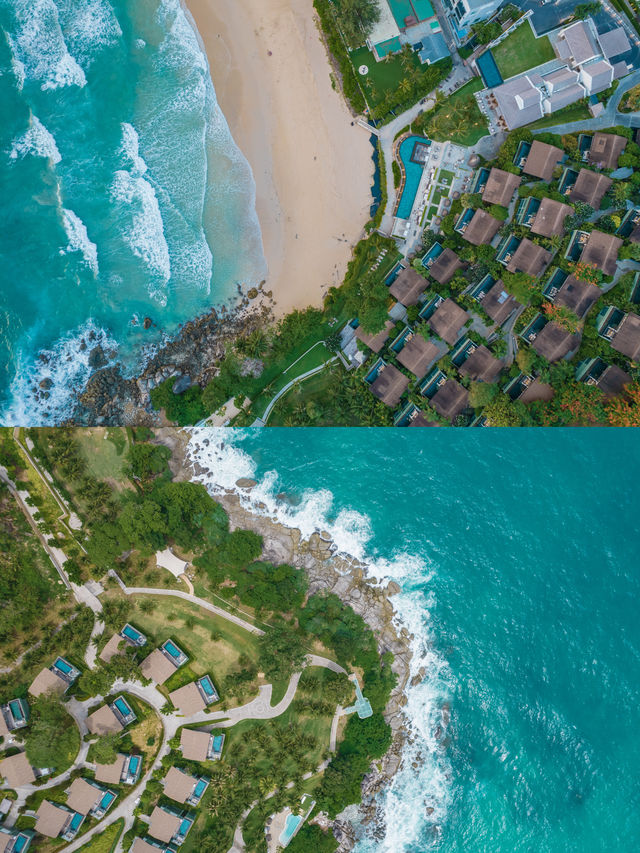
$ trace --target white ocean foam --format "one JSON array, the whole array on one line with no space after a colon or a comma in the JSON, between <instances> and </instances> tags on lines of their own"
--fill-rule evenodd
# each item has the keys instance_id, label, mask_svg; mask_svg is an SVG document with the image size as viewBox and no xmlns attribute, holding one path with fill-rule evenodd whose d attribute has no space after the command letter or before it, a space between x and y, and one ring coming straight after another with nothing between
<instances>
[{"instance_id":1,"label":"white ocean foam","mask_svg":"<svg viewBox=\"0 0 640 853\"><path fill-rule=\"evenodd\" d=\"M378 799L386 823L381 836L372 841L365 830L356 853L401 853L435 846L451 805L452 795L451 771L443 742L448 728L448 704L450 673L446 663L435 650L429 621L434 602L424 590L433 574L423 560L415 555L399 554L390 559L378 558L369 563L369 572L382 586L394 579L404 591L393 599L398 621L412 636L411 680L420 675L419 682L407 690L407 704L404 709L409 735L400 770ZM234 489L247 509L276 519L285 525L300 529L305 538L315 531L328 530L341 553L366 561L368 544L372 537L370 520L356 509L344 509L334 513L334 497L328 490L306 491L296 507L277 499L279 480L276 470L268 472L250 492L236 489L236 481L241 478L256 479L257 464L242 447L243 437L230 436L229 430L206 430L192 429L187 453L199 472L194 479L204 483L212 496Z\"/></svg>"},{"instance_id":2,"label":"white ocean foam","mask_svg":"<svg viewBox=\"0 0 640 853\"><path fill-rule=\"evenodd\" d=\"M58 3L60 24L67 44L84 68L88 68L104 48L112 46L117 43L123 32L114 11L106 0L82 0L81 4L73 0L63 0Z\"/></svg>"},{"instance_id":3,"label":"white ocean foam","mask_svg":"<svg viewBox=\"0 0 640 853\"><path fill-rule=\"evenodd\" d=\"M139 136L134 126L129 123L125 122L121 124L122 136L122 140L119 153L123 154L125 167L130 170L131 174L135 176L143 176L147 170L147 164L140 155L139 150Z\"/></svg>"},{"instance_id":4,"label":"white ocean foam","mask_svg":"<svg viewBox=\"0 0 640 853\"><path fill-rule=\"evenodd\" d=\"M149 284L149 295L163 305L167 302L166 287L171 275L171 267L168 247L164 232L163 221L155 191L149 182L140 176L135 176L124 170L117 170L111 188L111 197L120 210L123 227L123 235L135 256L142 260L152 275L152 279Z\"/></svg>"},{"instance_id":5,"label":"white ocean foam","mask_svg":"<svg viewBox=\"0 0 640 853\"><path fill-rule=\"evenodd\" d=\"M14 160L30 155L46 158L57 164L62 159L54 137L36 116L32 114L30 120L30 124L27 130L13 141L9 157Z\"/></svg>"},{"instance_id":6,"label":"white ocean foam","mask_svg":"<svg viewBox=\"0 0 640 853\"><path fill-rule=\"evenodd\" d=\"M84 71L69 52L61 28L57 9L53 0L16 0L14 7L14 16L18 26L17 30L11 33L11 42L16 60L22 64L27 78L38 81L43 90L54 89L69 86L83 87L86 83Z\"/></svg>"},{"instance_id":7,"label":"white ocean foam","mask_svg":"<svg viewBox=\"0 0 640 853\"><path fill-rule=\"evenodd\" d=\"M159 50L159 58L164 68L171 65L177 69L183 70L185 67L207 73L208 69L207 59L198 41L196 32L189 21L181 0L161 0L160 4L156 13L156 23L165 34Z\"/></svg>"},{"instance_id":8,"label":"white ocean foam","mask_svg":"<svg viewBox=\"0 0 640 853\"><path fill-rule=\"evenodd\" d=\"M97 278L98 273L97 246L89 239L86 226L80 218L70 209L64 208L62 209L63 224L68 238L67 252L81 252L86 264Z\"/></svg>"},{"instance_id":9,"label":"white ocean foam","mask_svg":"<svg viewBox=\"0 0 640 853\"><path fill-rule=\"evenodd\" d=\"M95 346L101 345L105 353L115 352L118 343L105 331L90 320L83 325L63 336L49 349L41 351L35 360L27 344L25 351L18 359L15 376L10 386L11 405L0 416L1 422L27 424L34 426L50 426L62 423L72 415L77 397L84 387L92 372L89 362L89 354Z\"/></svg>"},{"instance_id":10,"label":"white ocean foam","mask_svg":"<svg viewBox=\"0 0 640 853\"><path fill-rule=\"evenodd\" d=\"M22 92L26 76L24 63L17 58L17 48L13 40L10 35L6 33L7 42L11 53L11 65L18 90Z\"/></svg>"}]
</instances>

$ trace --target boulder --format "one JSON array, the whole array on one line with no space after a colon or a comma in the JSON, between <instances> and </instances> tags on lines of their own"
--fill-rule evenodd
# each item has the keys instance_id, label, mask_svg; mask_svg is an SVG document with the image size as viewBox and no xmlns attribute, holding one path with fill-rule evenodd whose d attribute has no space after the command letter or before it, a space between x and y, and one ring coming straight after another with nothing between
<instances>
[{"instance_id":1,"label":"boulder","mask_svg":"<svg viewBox=\"0 0 640 853\"><path fill-rule=\"evenodd\" d=\"M99 344L91 350L89 354L88 361L89 366L94 370L96 370L107 365L108 364L108 360L101 345Z\"/></svg>"},{"instance_id":2,"label":"boulder","mask_svg":"<svg viewBox=\"0 0 640 853\"><path fill-rule=\"evenodd\" d=\"M190 388L193 383L189 375L181 375L175 382L172 389L173 393L178 395Z\"/></svg>"}]
</instances>

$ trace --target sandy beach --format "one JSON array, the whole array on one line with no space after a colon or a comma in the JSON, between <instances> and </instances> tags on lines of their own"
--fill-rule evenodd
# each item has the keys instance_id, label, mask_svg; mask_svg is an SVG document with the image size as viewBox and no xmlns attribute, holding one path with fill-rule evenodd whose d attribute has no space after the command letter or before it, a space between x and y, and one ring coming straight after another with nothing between
<instances>
[{"instance_id":1,"label":"sandy beach","mask_svg":"<svg viewBox=\"0 0 640 853\"><path fill-rule=\"evenodd\" d=\"M235 139L251 165L256 183L256 202L269 273L265 289L273 291L277 314L312 305L319 306L326 289L341 282L352 248L369 216L373 170L372 149L366 130L356 125L340 94L332 89L328 59L316 27L311 0L186 0L206 49L217 97Z\"/></svg>"}]
</instances>

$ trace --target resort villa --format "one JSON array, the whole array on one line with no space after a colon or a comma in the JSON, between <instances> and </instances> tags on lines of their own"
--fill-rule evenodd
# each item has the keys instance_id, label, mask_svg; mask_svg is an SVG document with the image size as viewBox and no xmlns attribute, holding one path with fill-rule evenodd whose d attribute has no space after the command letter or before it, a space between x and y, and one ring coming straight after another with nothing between
<instances>
[{"instance_id":1,"label":"resort villa","mask_svg":"<svg viewBox=\"0 0 640 853\"><path fill-rule=\"evenodd\" d=\"M209 780L204 777L195 777L175 767L171 767L163 780L164 794L171 799L179 803L197 807L209 784Z\"/></svg>"},{"instance_id":2,"label":"resort villa","mask_svg":"<svg viewBox=\"0 0 640 853\"><path fill-rule=\"evenodd\" d=\"M205 675L199 679L173 691L169 694L172 702L179 711L186 716L189 716L205 710L207 706L219 701L219 696L209 675Z\"/></svg>"},{"instance_id":3,"label":"resort villa","mask_svg":"<svg viewBox=\"0 0 640 853\"><path fill-rule=\"evenodd\" d=\"M140 775L142 764L142 760L141 756L135 755L127 755L119 753L115 761L109 764L96 764L95 777L97 781L109 784L119 784L132 785L136 783Z\"/></svg>"},{"instance_id":4,"label":"resort villa","mask_svg":"<svg viewBox=\"0 0 640 853\"><path fill-rule=\"evenodd\" d=\"M108 662L117 654L121 654L127 646L135 648L141 648L146 644L147 640L144 634L143 634L127 622L120 632L113 634L99 655L100 659L104 662Z\"/></svg>"},{"instance_id":5,"label":"resort villa","mask_svg":"<svg viewBox=\"0 0 640 853\"><path fill-rule=\"evenodd\" d=\"M223 733L183 728L181 732L180 743L180 748L184 759L201 762L219 759L221 756L225 737Z\"/></svg>"},{"instance_id":6,"label":"resort villa","mask_svg":"<svg viewBox=\"0 0 640 853\"><path fill-rule=\"evenodd\" d=\"M34 835L32 830L22 829L12 829L4 826L0 828L0 853L27 853Z\"/></svg>"},{"instance_id":7,"label":"resort villa","mask_svg":"<svg viewBox=\"0 0 640 853\"><path fill-rule=\"evenodd\" d=\"M20 698L12 700L4 705L0 706L0 738L11 737L12 732L27 725L29 716L29 707L27 701Z\"/></svg>"},{"instance_id":8,"label":"resort villa","mask_svg":"<svg viewBox=\"0 0 640 853\"><path fill-rule=\"evenodd\" d=\"M502 4L503 0L443 0L443 7L452 28L456 40L460 43L468 37L470 29L474 24L487 20L497 11Z\"/></svg>"},{"instance_id":9,"label":"resort villa","mask_svg":"<svg viewBox=\"0 0 640 853\"><path fill-rule=\"evenodd\" d=\"M91 733L99 735L111 734L120 732L123 728L136 720L136 716L128 702L123 697L119 697L113 702L105 705L89 715L87 718L87 727Z\"/></svg>"},{"instance_id":10,"label":"resort villa","mask_svg":"<svg viewBox=\"0 0 640 853\"><path fill-rule=\"evenodd\" d=\"M35 697L48 693L53 693L61 695L69 688L80 675L80 671L62 657L57 657L53 664L48 668L44 668L36 677L29 688L29 692Z\"/></svg>"},{"instance_id":11,"label":"resort villa","mask_svg":"<svg viewBox=\"0 0 640 853\"><path fill-rule=\"evenodd\" d=\"M149 656L143 660L140 666L143 675L158 684L162 684L167 680L183 665L187 662L188 657L172 640L168 640L158 648L153 650Z\"/></svg>"},{"instance_id":12,"label":"resort villa","mask_svg":"<svg viewBox=\"0 0 640 853\"><path fill-rule=\"evenodd\" d=\"M71 841L76 835L85 818L85 816L68 808L64 805L57 803L53 803L45 799L40 805L36 813L36 819L35 828L37 832L50 838L60 838L66 841Z\"/></svg>"},{"instance_id":13,"label":"resort villa","mask_svg":"<svg viewBox=\"0 0 640 853\"><path fill-rule=\"evenodd\" d=\"M429 0L378 0L380 16L367 39L367 45L378 62L390 54L400 51L404 45L410 45L419 57L422 63L433 63L450 55L437 17Z\"/></svg>"},{"instance_id":14,"label":"resort villa","mask_svg":"<svg viewBox=\"0 0 640 853\"><path fill-rule=\"evenodd\" d=\"M175 848L169 845L148 837L146 838L135 838L131 849L131 853L175 853Z\"/></svg>"},{"instance_id":15,"label":"resort villa","mask_svg":"<svg viewBox=\"0 0 640 853\"><path fill-rule=\"evenodd\" d=\"M186 811L179 812L167 806L155 806L150 818L148 831L150 836L160 841L178 847L184 842L193 824L193 819L188 816Z\"/></svg>"},{"instance_id":16,"label":"resort villa","mask_svg":"<svg viewBox=\"0 0 640 853\"><path fill-rule=\"evenodd\" d=\"M25 752L19 752L0 761L0 776L4 777L10 787L14 789L19 788L25 785L32 784L36 781L36 775L33 768L29 762Z\"/></svg>"},{"instance_id":17,"label":"resort villa","mask_svg":"<svg viewBox=\"0 0 640 853\"><path fill-rule=\"evenodd\" d=\"M487 88L484 103L493 111L496 126L510 130L524 126L580 100L594 96L610 88L614 81L626 76L632 69L630 62L631 45L623 27L619 26L606 33L599 33L591 17L547 34L556 58L504 81L489 50L481 56L488 56L496 72L490 76L483 73ZM531 27L530 21L524 18L520 26ZM481 58L478 67L482 69L489 64Z\"/></svg>"},{"instance_id":18,"label":"resort villa","mask_svg":"<svg viewBox=\"0 0 640 853\"><path fill-rule=\"evenodd\" d=\"M80 778L75 778L68 790L67 805L76 812L85 816L89 815L94 818L101 819L115 801L117 795L112 791L104 788L94 782Z\"/></svg>"}]
</instances>

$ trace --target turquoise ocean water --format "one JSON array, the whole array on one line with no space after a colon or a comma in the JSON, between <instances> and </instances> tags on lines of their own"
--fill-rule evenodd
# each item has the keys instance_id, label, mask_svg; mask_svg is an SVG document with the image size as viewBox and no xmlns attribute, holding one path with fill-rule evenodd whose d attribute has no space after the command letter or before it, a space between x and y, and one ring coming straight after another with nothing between
<instances>
[{"instance_id":1,"label":"turquoise ocean water","mask_svg":"<svg viewBox=\"0 0 640 853\"><path fill-rule=\"evenodd\" d=\"M302 531L329 528L341 549L369 560L374 577L399 581L403 592L394 599L402 621L413 634L413 672L423 676L409 692L407 714L413 736L401 771L379 802L386 823L375 839L366 827L356 853L421 853L426 850L557 853L568 851L637 851L640 839L640 583L638 561L640 534L640 449L636 432L605 430L429 431L428 443L420 430L275 430L193 434L192 455L210 472L202 477L212 490L232 486L241 475L260 481L250 500Z\"/></svg>"},{"instance_id":2,"label":"turquoise ocean water","mask_svg":"<svg viewBox=\"0 0 640 853\"><path fill-rule=\"evenodd\" d=\"M56 422L68 414L73 395L89 376L88 352L97 343L132 369L163 336L174 334L180 323L237 298L237 284L251 286L263 278L266 270L254 204L255 189L249 166L234 143L217 103L204 53L179 0L0 0L0 182L3 204L0 232L0 420L32 424ZM48 398L38 400L34 391L44 379ZM147 315L157 326L145 332L140 324Z\"/></svg>"}]
</instances>

